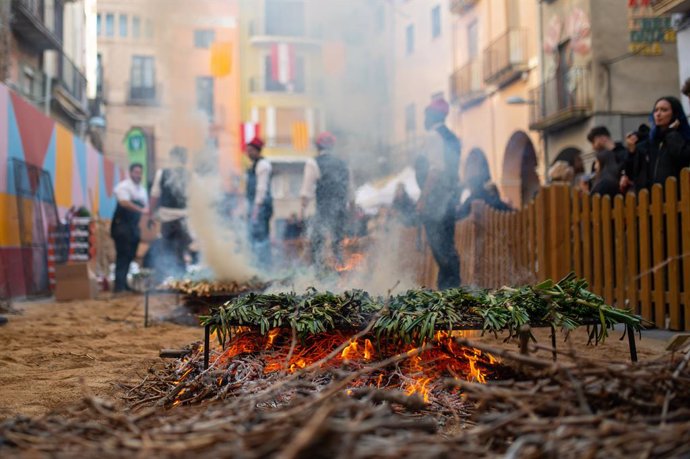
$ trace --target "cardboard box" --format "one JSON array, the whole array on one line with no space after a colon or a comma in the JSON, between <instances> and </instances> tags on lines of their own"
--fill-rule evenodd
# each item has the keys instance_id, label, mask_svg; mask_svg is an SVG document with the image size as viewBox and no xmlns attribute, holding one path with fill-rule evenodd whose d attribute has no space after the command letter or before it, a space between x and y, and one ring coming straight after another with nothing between
<instances>
[{"instance_id":1,"label":"cardboard box","mask_svg":"<svg viewBox=\"0 0 690 459\"><path fill-rule=\"evenodd\" d=\"M69 263L71 264L57 265L55 268L55 275L56 285L54 294L57 301L64 301L92 299L96 297L99 291L99 286L96 278L89 268L88 263Z\"/></svg>"}]
</instances>

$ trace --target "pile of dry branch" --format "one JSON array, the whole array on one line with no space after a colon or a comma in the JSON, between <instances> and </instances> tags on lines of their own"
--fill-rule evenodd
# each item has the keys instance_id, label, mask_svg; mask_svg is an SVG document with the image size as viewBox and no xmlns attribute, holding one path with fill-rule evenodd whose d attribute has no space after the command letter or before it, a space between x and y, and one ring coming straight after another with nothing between
<instances>
[{"instance_id":1,"label":"pile of dry branch","mask_svg":"<svg viewBox=\"0 0 690 459\"><path fill-rule=\"evenodd\" d=\"M182 279L181 280L169 279L159 288L167 290L173 290L184 295L200 297L204 297L220 295L237 295L243 293L254 291L260 291L266 288L267 284L259 279L253 278L246 282L214 280Z\"/></svg>"},{"instance_id":2,"label":"pile of dry branch","mask_svg":"<svg viewBox=\"0 0 690 459\"><path fill-rule=\"evenodd\" d=\"M270 378L247 378L242 393L188 406L164 409L165 402L180 395L164 391L149 400L135 398L145 396L146 391L132 390L129 396L140 394L120 408L88 394L81 405L40 419L17 418L0 425L0 455L4 457L27 453L56 457L119 457L139 454L143 457L281 457L449 457L467 453L480 458L505 454L509 457L687 457L690 452L690 348L677 355L635 364L600 363L565 354L559 364L459 340L458 345L470 346L498 356L515 369L516 378L483 384L452 378L446 380L448 398L458 400L441 410L434 404L424 404L416 394L409 397L399 391L368 387L352 388L352 381L385 368L392 371L417 354L408 352L352 370L314 365L293 373L276 373ZM167 387L157 373L151 373L140 387ZM247 375L252 371L250 360L238 359Z\"/></svg>"}]
</instances>

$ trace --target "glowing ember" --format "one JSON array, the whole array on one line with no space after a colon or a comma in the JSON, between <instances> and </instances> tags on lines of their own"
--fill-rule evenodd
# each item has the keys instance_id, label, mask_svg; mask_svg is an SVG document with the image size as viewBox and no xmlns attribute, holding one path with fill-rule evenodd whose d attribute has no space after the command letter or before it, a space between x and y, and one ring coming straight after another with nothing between
<instances>
[{"instance_id":1,"label":"glowing ember","mask_svg":"<svg viewBox=\"0 0 690 459\"><path fill-rule=\"evenodd\" d=\"M341 330L309 336L303 341L292 342L291 330L273 328L265 335L245 327L238 327L232 330L231 336L224 349L214 341L214 346L211 350L211 364L219 388L232 383L243 376L236 374L237 363L242 359L250 359L252 366L259 368L265 378L280 372L292 373L317 366L322 370L347 365L348 370L356 371L374 363L394 356L407 354L408 358L395 365L368 372L351 383L350 388L366 386L381 388L396 388L409 395L417 394L427 403L431 403L436 395L445 390L443 379L454 378L485 383L497 375L497 362L495 358L475 349L463 347L456 343L455 338L465 335L461 332L437 332L432 342L423 348L393 340L382 339L375 347L371 337L356 339ZM179 383L186 380L191 381L202 369L192 364L199 359L191 358L181 362ZM197 394L180 391L174 406L193 398ZM204 351L201 346L196 352Z\"/></svg>"}]
</instances>

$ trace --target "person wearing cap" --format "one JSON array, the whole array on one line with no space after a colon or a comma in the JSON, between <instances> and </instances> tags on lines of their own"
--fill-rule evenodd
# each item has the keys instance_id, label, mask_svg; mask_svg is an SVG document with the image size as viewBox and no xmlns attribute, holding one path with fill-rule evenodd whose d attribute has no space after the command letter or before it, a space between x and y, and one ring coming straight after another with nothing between
<instances>
[{"instance_id":1,"label":"person wearing cap","mask_svg":"<svg viewBox=\"0 0 690 459\"><path fill-rule=\"evenodd\" d=\"M345 162L332 153L336 140L332 133L324 132L317 137L315 143L318 153L317 158L310 158L305 164L303 180L300 195L302 200L301 219L304 220L306 210L311 200L316 199L316 213L310 226L312 259L318 268L325 267L325 254L323 249L327 233L330 234L333 253L337 264L342 264L342 251L341 247L347 216L347 206L349 194L350 172Z\"/></svg>"},{"instance_id":2,"label":"person wearing cap","mask_svg":"<svg viewBox=\"0 0 690 459\"><path fill-rule=\"evenodd\" d=\"M415 163L415 171L418 184L421 190L421 194L417 204L417 210L425 230L427 239L435 260L439 268L437 284L438 289L442 290L459 286L461 282L460 275L459 257L455 244L455 208L459 195L459 170L461 147L460 139L444 124L450 109L448 103L440 98L433 100L425 110L425 128L432 133L425 145L423 155L419 156Z\"/></svg>"},{"instance_id":3,"label":"person wearing cap","mask_svg":"<svg viewBox=\"0 0 690 459\"><path fill-rule=\"evenodd\" d=\"M272 260L270 242L270 222L273 212L273 205L270 187L272 167L269 161L262 157L261 153L265 143L260 138L255 138L247 145L246 150L252 164L247 172L246 189L246 195L248 202L249 234L250 241L257 261L257 265L263 269L270 267Z\"/></svg>"}]
</instances>

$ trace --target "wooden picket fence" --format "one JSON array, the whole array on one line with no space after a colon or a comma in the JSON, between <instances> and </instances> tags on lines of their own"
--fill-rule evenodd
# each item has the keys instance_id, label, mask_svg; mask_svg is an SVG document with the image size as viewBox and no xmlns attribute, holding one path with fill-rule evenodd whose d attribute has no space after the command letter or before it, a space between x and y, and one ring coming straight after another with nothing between
<instances>
[{"instance_id":1,"label":"wooden picket fence","mask_svg":"<svg viewBox=\"0 0 690 459\"><path fill-rule=\"evenodd\" d=\"M548 278L559 279L571 271L588 280L592 291L604 297L609 304L633 309L658 327L690 331L690 168L682 171L680 180L669 178L664 187L656 185L649 191L616 196L612 201L609 197L589 196L568 186L556 185L544 187L532 202L519 211L507 212L496 211L481 203L474 203L470 216L456 225L456 244L460 255L462 283L489 288L537 282ZM435 287L436 266L427 247L416 257L415 266L420 284Z\"/></svg>"}]
</instances>

